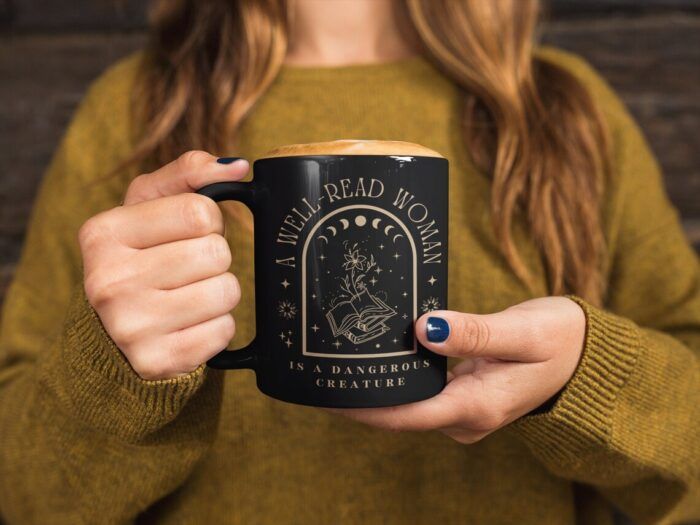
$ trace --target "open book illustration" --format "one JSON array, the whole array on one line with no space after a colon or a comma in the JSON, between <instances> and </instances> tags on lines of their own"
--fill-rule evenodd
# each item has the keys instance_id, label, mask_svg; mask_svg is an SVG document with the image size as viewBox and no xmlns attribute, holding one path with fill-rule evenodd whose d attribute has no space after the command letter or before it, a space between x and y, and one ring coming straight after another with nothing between
<instances>
[{"instance_id":1,"label":"open book illustration","mask_svg":"<svg viewBox=\"0 0 700 525\"><path fill-rule=\"evenodd\" d=\"M341 279L341 288L343 292L338 297L338 301L325 313L334 337L344 336L354 344L359 344L378 337L390 329L386 321L398 313L379 297L371 292L365 284L365 277L377 265L373 255L368 258L361 254L356 243L348 248L346 243L345 263L342 265L347 274Z\"/></svg>"}]
</instances>

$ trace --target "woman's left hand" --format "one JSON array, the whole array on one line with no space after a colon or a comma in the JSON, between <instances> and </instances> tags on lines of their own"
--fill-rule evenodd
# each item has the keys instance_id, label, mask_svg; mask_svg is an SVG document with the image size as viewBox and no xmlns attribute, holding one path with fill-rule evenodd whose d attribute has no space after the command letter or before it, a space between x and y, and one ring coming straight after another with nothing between
<instances>
[{"instance_id":1,"label":"woman's left hand","mask_svg":"<svg viewBox=\"0 0 700 525\"><path fill-rule=\"evenodd\" d=\"M336 409L332 411L370 425L397 431L439 430L461 443L473 443L535 409L557 394L572 376L581 356L586 328L585 316L579 305L566 297L546 297L527 301L495 314L480 315L441 310L433 311L420 317L415 324L417 338L424 346L437 353L462 359L448 374L448 384L440 393L429 399L396 407L362 409Z\"/></svg>"}]
</instances>

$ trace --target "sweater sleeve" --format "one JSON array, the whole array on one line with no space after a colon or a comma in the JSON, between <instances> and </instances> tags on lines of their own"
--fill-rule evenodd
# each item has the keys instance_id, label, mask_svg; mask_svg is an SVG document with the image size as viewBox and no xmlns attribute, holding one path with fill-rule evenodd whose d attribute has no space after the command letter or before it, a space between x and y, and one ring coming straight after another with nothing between
<instances>
[{"instance_id":1,"label":"sweater sleeve","mask_svg":"<svg viewBox=\"0 0 700 525\"><path fill-rule=\"evenodd\" d=\"M6 297L0 329L0 514L6 523L128 523L151 504L176 489L207 450L215 434L221 393L221 375L202 368L188 375L165 381L143 381L132 369L103 328L84 295L76 231L88 217L116 205L124 192L125 178L107 174L127 150L128 93L137 58L130 58L111 69L92 86L62 140L40 189L31 218L23 253L13 282Z\"/></svg>"},{"instance_id":2,"label":"sweater sleeve","mask_svg":"<svg viewBox=\"0 0 700 525\"><path fill-rule=\"evenodd\" d=\"M608 293L604 308L597 308L577 297L571 297L583 308L588 325L582 358L574 375L550 410L522 418L513 426L535 455L556 475L592 486L638 523L674 523L700 520L700 330L700 268L696 255L685 237L677 213L666 196L660 170L642 134L612 90L584 64L576 60L572 68L590 84L605 112L611 128L616 173L609 189L607 207L607 232L610 254Z\"/></svg>"}]
</instances>

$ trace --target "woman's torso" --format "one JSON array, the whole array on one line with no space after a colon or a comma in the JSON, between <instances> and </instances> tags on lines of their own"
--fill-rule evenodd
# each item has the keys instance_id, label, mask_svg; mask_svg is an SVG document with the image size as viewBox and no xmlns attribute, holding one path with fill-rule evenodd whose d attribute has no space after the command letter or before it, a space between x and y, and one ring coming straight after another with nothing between
<instances>
[{"instance_id":1,"label":"woman's torso","mask_svg":"<svg viewBox=\"0 0 700 525\"><path fill-rule=\"evenodd\" d=\"M574 493L571 485L550 475L507 429L472 446L461 445L438 433L392 433L366 427L321 410L274 401L257 391L252 371L227 372L218 437L213 450L183 488L161 505L164 521L197 521L203 514L215 520L224 513L232 523L568 523L574 522ZM402 140L422 144L443 154L450 162L449 309L471 312L493 312L519 302L533 295L508 268L492 233L489 206L489 180L471 167L460 137L460 90L422 59L410 59L391 64L327 69L286 68L243 126L234 153L252 160L274 146L348 138ZM228 230L233 254L232 268L241 281L243 299L235 312L238 330L231 348L243 347L254 335L253 247L251 234L229 219ZM537 278L538 296L547 294L544 274L533 247L520 229L516 238Z\"/></svg>"}]
</instances>

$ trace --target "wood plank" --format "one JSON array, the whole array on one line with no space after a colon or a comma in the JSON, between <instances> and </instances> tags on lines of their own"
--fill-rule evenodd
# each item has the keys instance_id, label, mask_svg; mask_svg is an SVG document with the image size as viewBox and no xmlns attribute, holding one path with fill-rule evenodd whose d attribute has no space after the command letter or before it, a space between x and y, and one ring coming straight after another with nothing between
<instances>
[{"instance_id":1,"label":"wood plank","mask_svg":"<svg viewBox=\"0 0 700 525\"><path fill-rule=\"evenodd\" d=\"M606 15L614 13L623 14L627 16L634 16L650 14L667 14L671 12L680 12L695 13L700 12L700 3L696 0L549 0L543 0L543 6L552 13L560 17L575 15Z\"/></svg>"},{"instance_id":2,"label":"wood plank","mask_svg":"<svg viewBox=\"0 0 700 525\"><path fill-rule=\"evenodd\" d=\"M594 18L570 20L549 23L545 29L544 37L545 41L580 54L593 64L616 89L637 119L662 165L671 198L686 216L700 216L700 138L697 132L700 124L700 16L686 16L670 15L665 17L651 16L631 19L613 18Z\"/></svg>"},{"instance_id":3,"label":"wood plank","mask_svg":"<svg viewBox=\"0 0 700 525\"><path fill-rule=\"evenodd\" d=\"M0 27L8 27L15 31L38 31L63 32L107 30L140 30L146 26L146 12L149 2L142 0L71 0L69 8L65 2L53 0L3 0L0 4Z\"/></svg>"},{"instance_id":4,"label":"wood plank","mask_svg":"<svg viewBox=\"0 0 700 525\"><path fill-rule=\"evenodd\" d=\"M545 3L546 8L554 17L561 18L575 16L585 16L593 14L603 15L613 13L618 13L630 16L653 13L665 13L673 11L700 12L700 2L696 0L552 0Z\"/></svg>"},{"instance_id":5,"label":"wood plank","mask_svg":"<svg viewBox=\"0 0 700 525\"><path fill-rule=\"evenodd\" d=\"M6 293L12 279L14 271L14 264L6 264L0 265L0 306L1 306Z\"/></svg>"},{"instance_id":6,"label":"wood plank","mask_svg":"<svg viewBox=\"0 0 700 525\"><path fill-rule=\"evenodd\" d=\"M689 240L700 254L700 218L695 218L693 219L688 219L683 221L683 226Z\"/></svg>"},{"instance_id":7,"label":"wood plank","mask_svg":"<svg viewBox=\"0 0 700 525\"><path fill-rule=\"evenodd\" d=\"M106 30L140 30L146 26L146 13L149 2L142 0L71 0L69 9L64 3L54 0L0 0L0 27L8 27L15 31L59 31L64 32ZM681 12L696 13L700 12L700 2L696 0L552 0L543 2L546 10L556 19L570 18L594 14L603 15L618 13L628 16L653 13Z\"/></svg>"}]
</instances>

